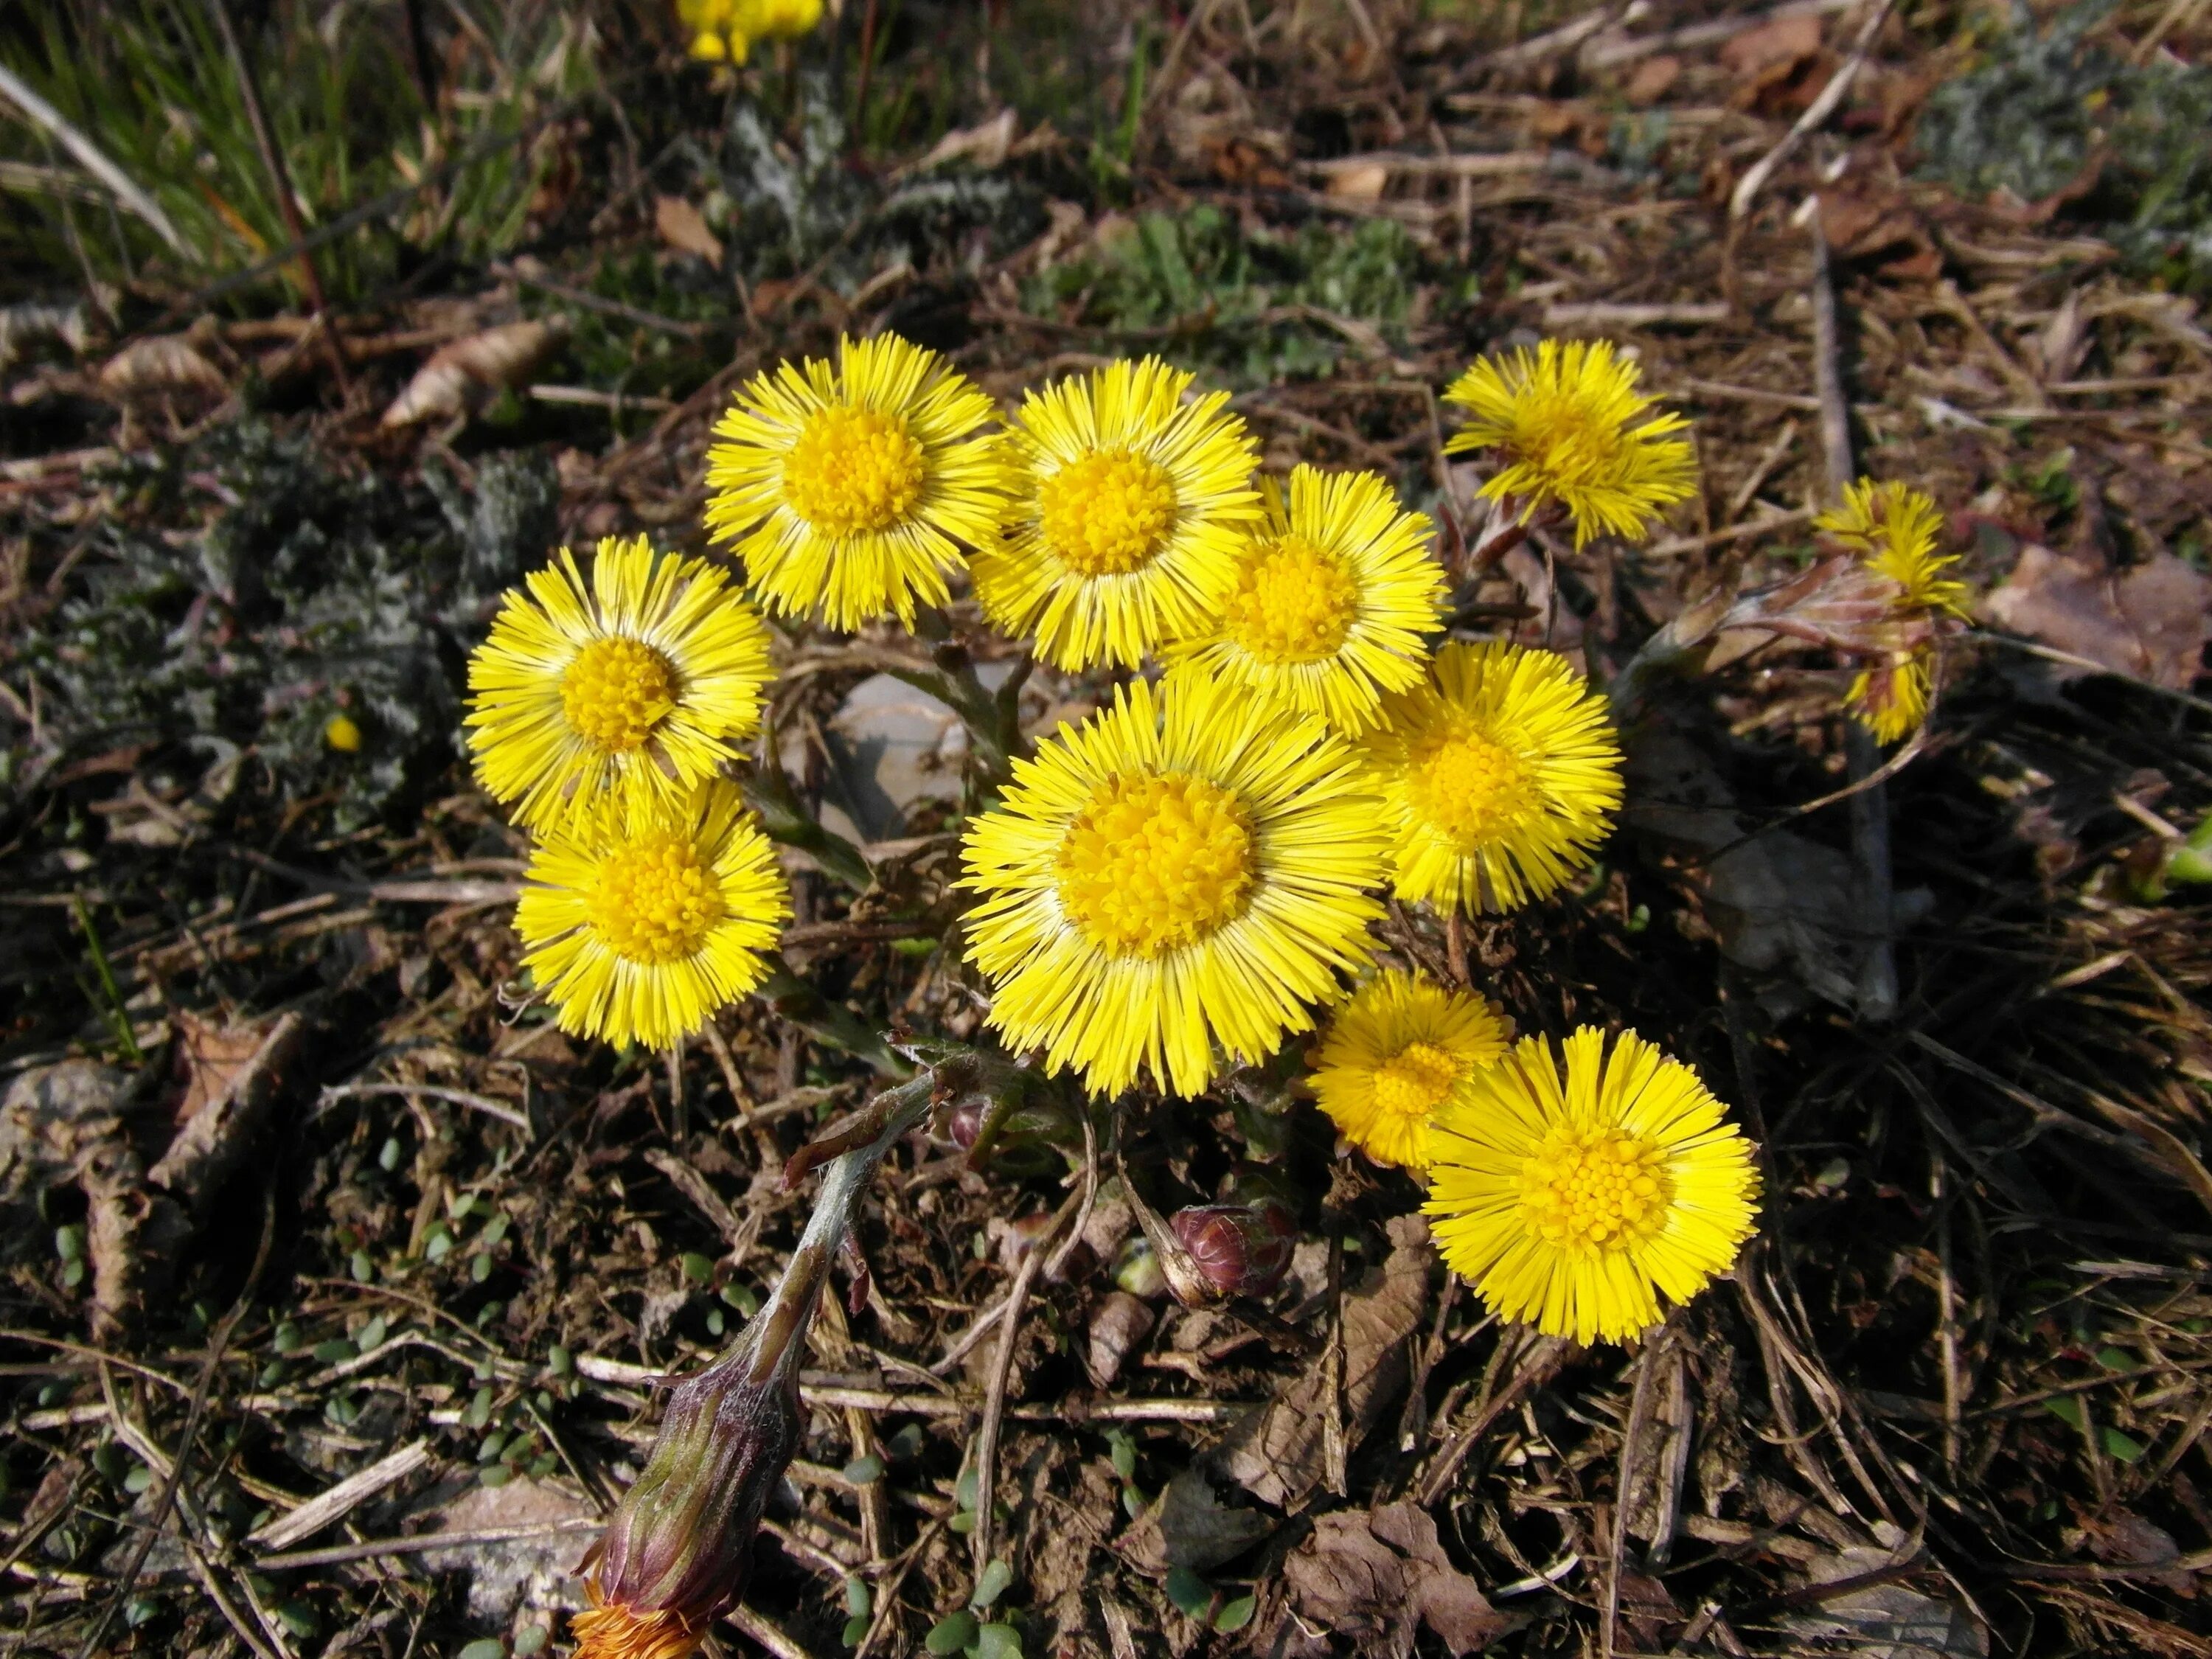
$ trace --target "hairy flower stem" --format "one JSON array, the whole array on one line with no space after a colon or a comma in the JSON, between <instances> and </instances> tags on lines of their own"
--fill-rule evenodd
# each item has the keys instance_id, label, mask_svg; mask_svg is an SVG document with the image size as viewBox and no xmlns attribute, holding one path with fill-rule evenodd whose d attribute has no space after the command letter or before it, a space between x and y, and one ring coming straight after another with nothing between
<instances>
[{"instance_id":1,"label":"hairy flower stem","mask_svg":"<svg viewBox=\"0 0 2212 1659\"><path fill-rule=\"evenodd\" d=\"M1019 698L1035 660L1026 653L1017 662L1006 682L995 691L981 684L967 647L956 638L947 617L932 606L918 609L915 627L916 636L930 646L934 669L929 672L892 665L889 672L946 703L959 716L968 731L984 792L994 794L1011 779L1012 760L1031 752L1019 725Z\"/></svg>"}]
</instances>

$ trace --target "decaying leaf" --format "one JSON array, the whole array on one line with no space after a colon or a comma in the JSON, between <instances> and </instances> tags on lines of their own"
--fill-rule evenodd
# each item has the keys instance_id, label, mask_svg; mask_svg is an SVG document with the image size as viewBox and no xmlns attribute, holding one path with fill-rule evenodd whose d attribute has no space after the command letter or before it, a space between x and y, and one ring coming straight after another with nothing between
<instances>
[{"instance_id":1,"label":"decaying leaf","mask_svg":"<svg viewBox=\"0 0 2212 1659\"><path fill-rule=\"evenodd\" d=\"M181 1127L210 1101L224 1095L260 1049L268 1034L264 1026L251 1023L215 1025L182 1011L176 1017L178 1033L176 1066L184 1081L172 1115L175 1123Z\"/></svg>"},{"instance_id":2,"label":"decaying leaf","mask_svg":"<svg viewBox=\"0 0 2212 1659\"><path fill-rule=\"evenodd\" d=\"M1513 1627L1516 1621L1495 1610L1474 1579L1455 1567L1443 1550L1432 1517L1413 1502L1401 1502L1367 1513L1346 1511L1321 1516L1312 1534L1285 1560L1284 1571L1292 1603L1302 1618L1352 1641L1359 1652L1409 1652L1414 1625L1425 1625L1455 1656L1480 1651Z\"/></svg>"},{"instance_id":3,"label":"decaying leaf","mask_svg":"<svg viewBox=\"0 0 2212 1659\"><path fill-rule=\"evenodd\" d=\"M1789 1617L1786 1626L1795 1634L1806 1638L1840 1638L1857 1659L1987 1659L1987 1636L1965 1607L1954 1601L1934 1597L1904 1583L1880 1583L1846 1591L1819 1601L1815 1612ZM1876 1572L1897 1564L1893 1553L1882 1547L1850 1547L1808 1563L1808 1572L1813 1585L1832 1583Z\"/></svg>"},{"instance_id":4,"label":"decaying leaf","mask_svg":"<svg viewBox=\"0 0 2212 1659\"><path fill-rule=\"evenodd\" d=\"M1253 1510L1224 1504L1202 1472L1192 1468L1177 1474L1115 1546L1138 1569L1158 1576L1173 1566L1205 1573L1238 1556L1268 1535L1277 1524L1271 1517Z\"/></svg>"},{"instance_id":5,"label":"decaying leaf","mask_svg":"<svg viewBox=\"0 0 2212 1659\"><path fill-rule=\"evenodd\" d=\"M497 390L524 387L561 337L565 327L556 319L521 321L497 325L440 348L423 365L381 417L382 426L393 428L461 415L478 398Z\"/></svg>"},{"instance_id":6,"label":"decaying leaf","mask_svg":"<svg viewBox=\"0 0 2212 1659\"><path fill-rule=\"evenodd\" d=\"M1101 1389L1111 1387L1129 1354L1141 1346L1155 1323L1152 1310L1139 1298L1117 1289L1103 1297L1091 1316L1085 1364L1093 1382Z\"/></svg>"},{"instance_id":7,"label":"decaying leaf","mask_svg":"<svg viewBox=\"0 0 2212 1659\"><path fill-rule=\"evenodd\" d=\"M1780 17L1750 27L1728 39L1717 53L1722 67L1740 79L1756 79L1778 68L1792 68L1819 52L1822 43L1822 22L1817 15L1800 14Z\"/></svg>"},{"instance_id":8,"label":"decaying leaf","mask_svg":"<svg viewBox=\"0 0 2212 1659\"><path fill-rule=\"evenodd\" d=\"M186 334L173 334L137 340L117 353L100 370L98 378L101 389L114 396L125 398L161 393L193 393L219 397L228 390L225 377Z\"/></svg>"},{"instance_id":9,"label":"decaying leaf","mask_svg":"<svg viewBox=\"0 0 2212 1659\"><path fill-rule=\"evenodd\" d=\"M1388 1224L1393 1248L1386 1261L1345 1294L1343 1394L1346 1454L1356 1448L1407 1380L1408 1340L1419 1325L1427 1304L1434 1255L1425 1222L1419 1214L1395 1218ZM1231 1429L1218 1458L1222 1471L1268 1504L1284 1507L1303 1499L1323 1476L1323 1446L1332 1415L1325 1364L1315 1364L1289 1385L1271 1404L1248 1416Z\"/></svg>"},{"instance_id":10,"label":"decaying leaf","mask_svg":"<svg viewBox=\"0 0 2212 1659\"><path fill-rule=\"evenodd\" d=\"M978 170L989 171L1004 164L1013 144L1018 131L1018 112L1010 106L975 125L949 131L905 171L918 173L961 160L969 161Z\"/></svg>"},{"instance_id":11,"label":"decaying leaf","mask_svg":"<svg viewBox=\"0 0 2212 1659\"><path fill-rule=\"evenodd\" d=\"M243 1063L231 1062L219 1090L181 1123L166 1153L148 1174L149 1181L188 1206L198 1208L211 1200L224 1181L242 1164L305 1042L309 1027L305 1016L295 1011L281 1016L262 1033L258 1047Z\"/></svg>"},{"instance_id":12,"label":"decaying leaf","mask_svg":"<svg viewBox=\"0 0 2212 1659\"><path fill-rule=\"evenodd\" d=\"M694 254L719 269L723 261L725 251L721 241L708 227L699 209L681 197L661 195L656 198L654 207L654 227L663 243L678 252Z\"/></svg>"},{"instance_id":13,"label":"decaying leaf","mask_svg":"<svg viewBox=\"0 0 2212 1659\"><path fill-rule=\"evenodd\" d=\"M2007 581L1987 595L1982 608L1991 619L2010 629L2110 671L2174 690L2185 690L2201 672L2203 648L2212 635L2212 580L2178 557L2162 551L2126 569L2112 570L2094 556L2060 554L2033 544L2024 549ZM2090 667L2058 665L2055 672L2062 679L2093 672Z\"/></svg>"}]
</instances>

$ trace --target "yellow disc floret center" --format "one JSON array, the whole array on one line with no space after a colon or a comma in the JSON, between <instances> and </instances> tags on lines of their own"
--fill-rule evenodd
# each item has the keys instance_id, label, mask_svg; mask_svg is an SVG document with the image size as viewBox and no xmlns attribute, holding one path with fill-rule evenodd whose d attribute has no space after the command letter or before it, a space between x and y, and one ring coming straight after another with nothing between
<instances>
[{"instance_id":1,"label":"yellow disc floret center","mask_svg":"<svg viewBox=\"0 0 2212 1659\"><path fill-rule=\"evenodd\" d=\"M1091 453L1065 465L1042 481L1038 491L1042 540L1067 568L1084 577L1125 574L1142 568L1164 547L1175 527L1178 503L1173 482L1165 469L1149 458L1124 449Z\"/></svg>"},{"instance_id":2,"label":"yellow disc floret center","mask_svg":"<svg viewBox=\"0 0 2212 1659\"><path fill-rule=\"evenodd\" d=\"M1267 544L1246 566L1227 605L1225 631L1247 653L1262 662L1278 665L1314 662L1330 657L1340 647L1358 613L1359 590L1340 558L1294 532Z\"/></svg>"},{"instance_id":3,"label":"yellow disc floret center","mask_svg":"<svg viewBox=\"0 0 2212 1659\"><path fill-rule=\"evenodd\" d=\"M1473 848L1497 842L1524 825L1539 808L1531 769L1521 757L1494 739L1475 732L1462 731L1415 749L1407 776L1409 796L1419 818L1462 847Z\"/></svg>"},{"instance_id":4,"label":"yellow disc floret center","mask_svg":"<svg viewBox=\"0 0 2212 1659\"><path fill-rule=\"evenodd\" d=\"M606 858L585 902L591 924L617 955L639 965L663 966L695 956L726 913L725 900L714 870L690 838L665 831L650 831L618 846Z\"/></svg>"},{"instance_id":5,"label":"yellow disc floret center","mask_svg":"<svg viewBox=\"0 0 2212 1659\"><path fill-rule=\"evenodd\" d=\"M1376 1104L1383 1111L1407 1117L1425 1117L1449 1097L1461 1076L1461 1066L1447 1051L1430 1042L1416 1041L1382 1064L1374 1075Z\"/></svg>"},{"instance_id":6,"label":"yellow disc floret center","mask_svg":"<svg viewBox=\"0 0 2212 1659\"><path fill-rule=\"evenodd\" d=\"M1662 1226L1672 1199L1672 1182L1660 1148L1617 1127L1553 1128L1524 1164L1519 1177L1519 1199L1531 1231L1546 1243L1569 1252L1627 1249L1656 1235Z\"/></svg>"},{"instance_id":7,"label":"yellow disc floret center","mask_svg":"<svg viewBox=\"0 0 2212 1659\"><path fill-rule=\"evenodd\" d=\"M559 685L563 714L569 727L591 744L606 751L624 752L641 747L678 703L680 687L677 671L669 659L648 645L623 636L604 636L587 642L562 672Z\"/></svg>"},{"instance_id":8,"label":"yellow disc floret center","mask_svg":"<svg viewBox=\"0 0 2212 1659\"><path fill-rule=\"evenodd\" d=\"M1137 775L1115 778L1105 785L1073 823L1058 857L1058 886L1065 911L1090 939L1114 956L1151 957L1199 940L1242 911L1256 877L1254 837L1243 811L1231 793L1205 780L1184 775Z\"/></svg>"},{"instance_id":9,"label":"yellow disc floret center","mask_svg":"<svg viewBox=\"0 0 2212 1659\"><path fill-rule=\"evenodd\" d=\"M830 406L808 417L783 462L783 495L793 511L815 530L835 536L883 532L907 520L920 499L927 478L924 450L899 416L871 410Z\"/></svg>"}]
</instances>

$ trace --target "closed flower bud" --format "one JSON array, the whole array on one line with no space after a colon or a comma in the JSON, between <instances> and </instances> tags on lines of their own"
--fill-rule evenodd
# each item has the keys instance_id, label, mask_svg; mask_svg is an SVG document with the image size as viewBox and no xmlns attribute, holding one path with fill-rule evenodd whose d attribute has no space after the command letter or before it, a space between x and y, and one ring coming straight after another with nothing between
<instances>
[{"instance_id":1,"label":"closed flower bud","mask_svg":"<svg viewBox=\"0 0 2212 1659\"><path fill-rule=\"evenodd\" d=\"M1297 1237L1296 1222L1286 1207L1269 1198L1255 1204L1190 1206L1170 1217L1168 1224L1195 1276L1211 1295L1201 1298L1209 1301L1233 1296L1261 1297L1279 1285L1290 1265ZM1178 1275L1170 1272L1180 1301L1190 1302Z\"/></svg>"},{"instance_id":2,"label":"closed flower bud","mask_svg":"<svg viewBox=\"0 0 2212 1659\"><path fill-rule=\"evenodd\" d=\"M1058 1149L1083 1146L1082 1123L1057 1085L1033 1071L1000 1065L986 1068L973 1092L965 1092L939 1109L942 1133L968 1155L971 1168L994 1167L1009 1176L1042 1174L1065 1166Z\"/></svg>"},{"instance_id":3,"label":"closed flower bud","mask_svg":"<svg viewBox=\"0 0 2212 1659\"><path fill-rule=\"evenodd\" d=\"M801 1249L775 1298L726 1355L672 1389L651 1456L610 1521L586 1589L593 1606L574 1620L580 1659L681 1659L694 1650L711 1621L738 1600L749 1575L754 1537L761 1516L796 1449L804 1419L797 1384L809 1325L826 1270L827 1254Z\"/></svg>"}]
</instances>

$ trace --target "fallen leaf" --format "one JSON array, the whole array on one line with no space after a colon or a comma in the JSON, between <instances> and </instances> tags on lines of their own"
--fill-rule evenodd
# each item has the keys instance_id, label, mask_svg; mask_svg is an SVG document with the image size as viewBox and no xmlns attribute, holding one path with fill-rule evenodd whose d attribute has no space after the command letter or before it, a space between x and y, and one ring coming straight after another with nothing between
<instances>
[{"instance_id":1,"label":"fallen leaf","mask_svg":"<svg viewBox=\"0 0 2212 1659\"><path fill-rule=\"evenodd\" d=\"M1808 1638L1841 1638L1856 1659L1987 1659L1987 1637L1964 1607L1948 1599L1938 1599L1902 1583L1872 1584L1821 1600L1811 1613L1790 1616L1784 1622L1791 1633ZM1854 1546L1812 1560L1807 1569L1811 1585L1831 1583L1877 1571L1896 1564L1896 1558L1887 1549Z\"/></svg>"},{"instance_id":2,"label":"fallen leaf","mask_svg":"<svg viewBox=\"0 0 2212 1659\"><path fill-rule=\"evenodd\" d=\"M1155 1316L1143 1300L1118 1289L1103 1297L1090 1318L1085 1364L1093 1382L1102 1389L1112 1386L1128 1355L1140 1346L1152 1330Z\"/></svg>"},{"instance_id":3,"label":"fallen leaf","mask_svg":"<svg viewBox=\"0 0 2212 1659\"><path fill-rule=\"evenodd\" d=\"M1272 1517L1253 1510L1224 1504L1203 1474L1193 1468L1179 1473L1116 1543L1116 1548L1138 1569L1156 1576L1177 1566L1203 1574L1244 1553L1274 1530L1277 1523Z\"/></svg>"},{"instance_id":4,"label":"fallen leaf","mask_svg":"<svg viewBox=\"0 0 2212 1659\"><path fill-rule=\"evenodd\" d=\"M1383 164L1366 164L1332 173L1327 179L1325 193L1340 200L1372 202L1382 199L1389 179L1389 168Z\"/></svg>"},{"instance_id":5,"label":"fallen leaf","mask_svg":"<svg viewBox=\"0 0 2212 1659\"><path fill-rule=\"evenodd\" d=\"M2116 1506L2098 1513L2079 1515L2092 1552L2101 1560L2134 1568L2160 1568L2179 1561L2181 1553L2172 1534L2132 1510ZM2195 1577L2187 1568L2177 1567L2171 1571L2144 1575L2166 1591L2188 1598L2194 1597Z\"/></svg>"},{"instance_id":6,"label":"fallen leaf","mask_svg":"<svg viewBox=\"0 0 2212 1659\"><path fill-rule=\"evenodd\" d=\"M251 1023L214 1026L185 1012L175 1017L179 1033L175 1066L184 1083L172 1113L173 1122L180 1127L210 1101L223 1095L261 1048L269 1030L266 1023Z\"/></svg>"},{"instance_id":7,"label":"fallen leaf","mask_svg":"<svg viewBox=\"0 0 2212 1659\"><path fill-rule=\"evenodd\" d=\"M1680 59L1669 54L1662 54L1645 60L1629 78L1624 88L1625 98L1633 106L1648 107L1659 102L1676 82L1683 68Z\"/></svg>"},{"instance_id":8,"label":"fallen leaf","mask_svg":"<svg viewBox=\"0 0 2212 1659\"><path fill-rule=\"evenodd\" d=\"M227 1075L222 1087L181 1123L160 1161L147 1173L149 1182L190 1207L198 1208L211 1200L225 1180L243 1163L305 1042L309 1029L307 1019L296 1011L282 1015L268 1030L252 1055Z\"/></svg>"},{"instance_id":9,"label":"fallen leaf","mask_svg":"<svg viewBox=\"0 0 2212 1659\"><path fill-rule=\"evenodd\" d=\"M1718 56L1722 67L1741 80L1759 79L1782 66L1792 70L1820 52L1822 43L1822 22L1817 15L1796 15L1772 20L1733 35L1721 46Z\"/></svg>"},{"instance_id":10,"label":"fallen leaf","mask_svg":"<svg viewBox=\"0 0 2212 1659\"><path fill-rule=\"evenodd\" d=\"M186 334L173 334L138 340L124 348L100 368L98 384L112 395L125 397L167 392L192 392L219 397L228 390L222 373L204 356Z\"/></svg>"},{"instance_id":11,"label":"fallen leaf","mask_svg":"<svg viewBox=\"0 0 2212 1659\"><path fill-rule=\"evenodd\" d=\"M664 243L679 252L693 254L718 268L722 264L725 251L722 242L708 226L700 210L690 202L677 196L661 195L656 198L654 213L655 229Z\"/></svg>"},{"instance_id":12,"label":"fallen leaf","mask_svg":"<svg viewBox=\"0 0 2212 1659\"><path fill-rule=\"evenodd\" d=\"M500 389L518 389L526 385L566 331L557 319L521 321L497 325L441 347L425 362L380 419L384 428L393 428L461 415L478 398Z\"/></svg>"},{"instance_id":13,"label":"fallen leaf","mask_svg":"<svg viewBox=\"0 0 2212 1659\"><path fill-rule=\"evenodd\" d=\"M1366 1514L1347 1510L1320 1516L1310 1536L1285 1560L1284 1573L1292 1605L1304 1619L1352 1640L1360 1651L1410 1651L1414 1625L1425 1625L1455 1656L1479 1651L1516 1626L1516 1621L1494 1609L1474 1579L1455 1566L1441 1547L1433 1518L1416 1504L1403 1501Z\"/></svg>"},{"instance_id":14,"label":"fallen leaf","mask_svg":"<svg viewBox=\"0 0 2212 1659\"><path fill-rule=\"evenodd\" d=\"M1009 106L978 125L947 132L932 149L903 172L921 173L965 159L986 172L1003 165L1014 143L1018 118L1014 109Z\"/></svg>"},{"instance_id":15,"label":"fallen leaf","mask_svg":"<svg viewBox=\"0 0 2212 1659\"><path fill-rule=\"evenodd\" d=\"M530 1533L423 1552L418 1558L427 1573L467 1573L467 1606L471 1617L487 1626L505 1626L524 1608L576 1611L586 1604L577 1566L596 1538L595 1511L585 1499L552 1484L518 1478L496 1487L483 1486L470 1477L466 1486L429 1495L410 1512L421 1521L410 1531L465 1534L502 1528L531 1528Z\"/></svg>"},{"instance_id":16,"label":"fallen leaf","mask_svg":"<svg viewBox=\"0 0 2212 1659\"><path fill-rule=\"evenodd\" d=\"M2115 571L2092 555L2064 555L2030 544L2004 583L1984 598L1982 608L1988 617L2005 627L2108 671L2173 690L2187 690L2202 671L2203 651L2212 633L2212 580L2180 559L2162 550L2140 564ZM2089 667L2059 665L2053 671L2061 681L2095 671Z\"/></svg>"},{"instance_id":17,"label":"fallen leaf","mask_svg":"<svg viewBox=\"0 0 2212 1659\"><path fill-rule=\"evenodd\" d=\"M1419 1327L1426 1306L1434 1255L1425 1220L1418 1215L1394 1218L1388 1224L1393 1247L1387 1261L1344 1296L1344 1396L1347 1456L1354 1450L1407 1378L1407 1341ZM1323 1474L1323 1442L1331 1415L1324 1364L1316 1363L1268 1405L1246 1416L1231 1429L1218 1455L1221 1471L1266 1502L1283 1508L1301 1500L1320 1483Z\"/></svg>"}]
</instances>

